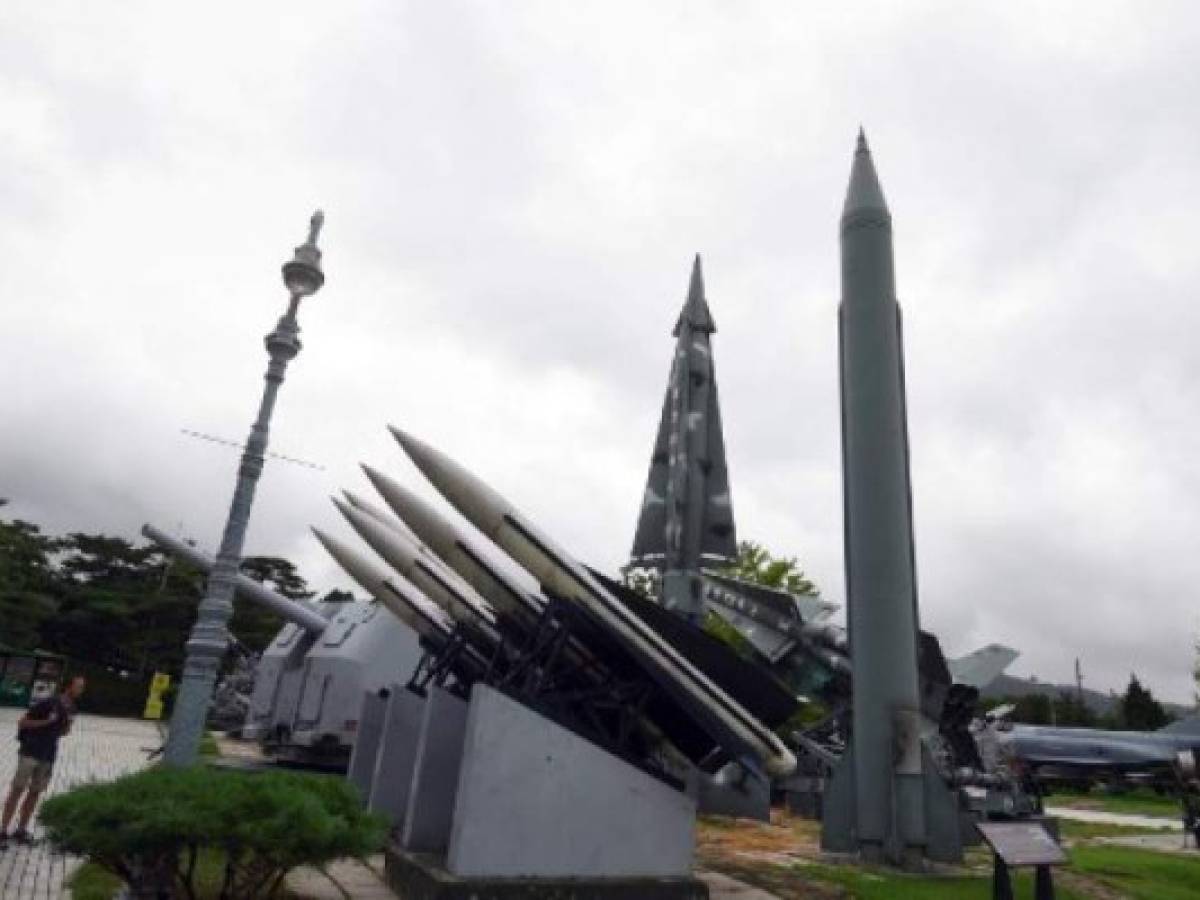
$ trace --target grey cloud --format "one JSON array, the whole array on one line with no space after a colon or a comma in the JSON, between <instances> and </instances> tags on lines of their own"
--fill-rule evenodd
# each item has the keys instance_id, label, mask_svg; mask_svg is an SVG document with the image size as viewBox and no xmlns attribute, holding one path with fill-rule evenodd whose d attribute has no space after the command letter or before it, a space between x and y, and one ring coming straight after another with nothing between
<instances>
[{"instance_id":1,"label":"grey cloud","mask_svg":"<svg viewBox=\"0 0 1200 900\"><path fill-rule=\"evenodd\" d=\"M302 310L305 347L283 387L273 447L326 465L325 473L271 463L260 490L248 550L293 554L320 587L339 580L305 533L310 521L340 528L325 496L344 485L363 486L355 465L362 457L417 483L382 426L394 420L457 455L583 556L613 569L628 550L692 252L701 251L718 332L715 347L739 530L801 560L833 600L842 597L836 348L837 224L855 127L865 122L896 223L899 289L905 313L922 617L955 653L997 639L1024 650L1016 670L1066 678L1077 654L1093 687L1120 688L1132 668L1168 697L1187 700L1195 620L1198 406L1196 266L1191 220L1199 187L1193 54L1199 16L1185 4L1148 16L1140 5L971 9L943 2L821 14L789 4L526 5L358 3L267 9L217 3L195 13L137 4L117 14L63 13L52 5L6 12L0 35L0 98L18 98L0 129L0 284L5 300L0 366L5 383L0 494L14 496L12 511L60 528L134 532L144 518L215 544L231 487L235 453L178 435L187 426L240 441L249 423L264 361L259 340L283 308L278 273L313 205L325 205L327 287Z\"/></svg>"}]
</instances>

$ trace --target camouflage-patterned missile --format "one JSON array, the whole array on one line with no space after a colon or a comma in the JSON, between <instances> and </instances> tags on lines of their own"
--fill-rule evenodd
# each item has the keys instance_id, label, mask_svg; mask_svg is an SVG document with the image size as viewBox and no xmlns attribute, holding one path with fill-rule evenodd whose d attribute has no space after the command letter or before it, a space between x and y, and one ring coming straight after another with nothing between
<instances>
[{"instance_id":1,"label":"camouflage-patterned missile","mask_svg":"<svg viewBox=\"0 0 1200 900\"><path fill-rule=\"evenodd\" d=\"M758 760L769 775L784 776L794 771L796 759L779 738L600 585L585 568L541 532L500 495L446 455L394 428L391 429L401 446L434 487L474 525L546 587L582 606L656 676L657 683L687 709L738 756Z\"/></svg>"},{"instance_id":2,"label":"camouflage-patterned missile","mask_svg":"<svg viewBox=\"0 0 1200 900\"><path fill-rule=\"evenodd\" d=\"M448 637L453 628L453 622L447 614L401 576L388 572L345 543L314 527L312 531L320 543L346 573L381 604L420 636L440 641Z\"/></svg>"},{"instance_id":3,"label":"camouflage-patterned missile","mask_svg":"<svg viewBox=\"0 0 1200 900\"><path fill-rule=\"evenodd\" d=\"M235 590L238 595L254 602L314 634L322 634L329 622L321 614L306 603L291 600L280 595L247 576L239 574L235 581ZM212 558L153 526L146 523L141 530L143 535L175 556L185 560L204 572L210 572L216 563Z\"/></svg>"},{"instance_id":4,"label":"camouflage-patterned missile","mask_svg":"<svg viewBox=\"0 0 1200 900\"><path fill-rule=\"evenodd\" d=\"M535 617L544 610L545 600L538 592L527 588L511 575L502 571L487 553L430 504L389 476L369 466L362 465L364 472L391 509L437 556L461 576L498 610L514 616Z\"/></svg>"},{"instance_id":5,"label":"camouflage-patterned missile","mask_svg":"<svg viewBox=\"0 0 1200 900\"><path fill-rule=\"evenodd\" d=\"M386 526L373 517L337 499L332 498L336 507L359 534L385 561L412 583L427 597L449 613L455 620L480 629L486 638L494 643L499 641L496 614L486 601L428 549Z\"/></svg>"}]
</instances>

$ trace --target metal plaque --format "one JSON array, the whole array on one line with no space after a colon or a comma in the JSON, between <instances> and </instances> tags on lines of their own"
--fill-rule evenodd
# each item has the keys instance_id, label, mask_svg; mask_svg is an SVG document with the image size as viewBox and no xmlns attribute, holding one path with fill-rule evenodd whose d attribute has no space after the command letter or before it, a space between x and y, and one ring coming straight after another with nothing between
<instances>
[{"instance_id":1,"label":"metal plaque","mask_svg":"<svg viewBox=\"0 0 1200 900\"><path fill-rule=\"evenodd\" d=\"M1061 847L1046 830L1042 824L1035 822L986 822L977 824L980 833L998 856L1009 866L1056 865L1068 861Z\"/></svg>"}]
</instances>

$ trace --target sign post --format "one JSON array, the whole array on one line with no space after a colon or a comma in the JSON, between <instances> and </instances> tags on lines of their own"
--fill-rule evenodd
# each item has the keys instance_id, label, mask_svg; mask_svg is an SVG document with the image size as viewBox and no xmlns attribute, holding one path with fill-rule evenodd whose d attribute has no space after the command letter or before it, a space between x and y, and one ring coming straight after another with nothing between
<instances>
[{"instance_id":1,"label":"sign post","mask_svg":"<svg viewBox=\"0 0 1200 900\"><path fill-rule=\"evenodd\" d=\"M1055 900L1050 866L1065 864L1068 860L1061 847L1047 831L1042 823L1033 821L986 822L976 825L984 839L994 852L993 900L1014 900L1009 868L1035 867L1035 900Z\"/></svg>"}]
</instances>

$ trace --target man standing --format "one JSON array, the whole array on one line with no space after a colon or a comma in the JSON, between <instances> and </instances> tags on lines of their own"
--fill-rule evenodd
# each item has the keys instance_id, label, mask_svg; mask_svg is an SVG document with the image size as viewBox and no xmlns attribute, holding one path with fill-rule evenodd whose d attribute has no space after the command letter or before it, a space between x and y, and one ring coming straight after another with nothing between
<instances>
[{"instance_id":1,"label":"man standing","mask_svg":"<svg viewBox=\"0 0 1200 900\"><path fill-rule=\"evenodd\" d=\"M50 781L60 738L70 731L76 708L76 702L85 689L85 679L81 676L73 676L59 695L39 702L30 708L18 723L17 739L20 746L16 771L4 806L0 828L0 846L8 842L8 827L20 803L19 826L10 837L20 843L30 843L28 824L40 798Z\"/></svg>"}]
</instances>

